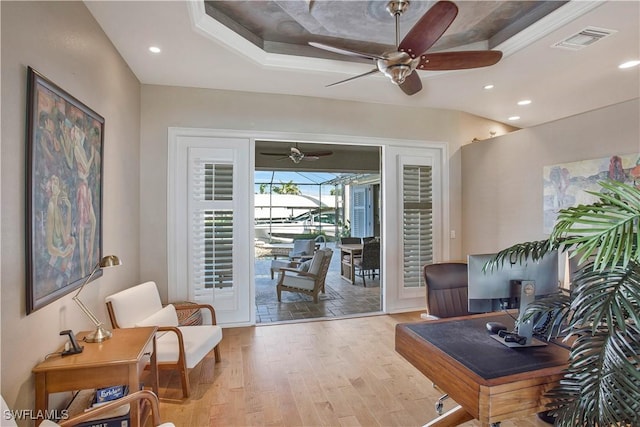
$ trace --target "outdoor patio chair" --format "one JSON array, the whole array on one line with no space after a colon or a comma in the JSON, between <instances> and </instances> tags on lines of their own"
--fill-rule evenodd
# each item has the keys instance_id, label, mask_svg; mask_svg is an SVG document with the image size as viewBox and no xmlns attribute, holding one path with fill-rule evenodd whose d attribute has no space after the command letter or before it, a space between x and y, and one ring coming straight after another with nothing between
<instances>
[{"instance_id":1,"label":"outdoor patio chair","mask_svg":"<svg viewBox=\"0 0 640 427\"><path fill-rule=\"evenodd\" d=\"M279 303L281 300L281 295L282 291L301 293L312 296L315 304L318 302L318 294L325 291L325 281L333 252L331 249L326 248L316 251L313 258L301 264L297 269L289 268L282 268L276 288Z\"/></svg>"},{"instance_id":2,"label":"outdoor patio chair","mask_svg":"<svg viewBox=\"0 0 640 427\"><path fill-rule=\"evenodd\" d=\"M371 277L375 278L376 271L380 269L380 241L373 240L363 244L363 247L361 255L353 260L355 269L360 272L363 282L363 286L366 287L365 272Z\"/></svg>"},{"instance_id":3,"label":"outdoor patio chair","mask_svg":"<svg viewBox=\"0 0 640 427\"><path fill-rule=\"evenodd\" d=\"M293 248L289 253L289 259L292 261L305 261L313 258L316 248L316 244L315 240L311 239L297 239L293 241L294 245Z\"/></svg>"}]
</instances>

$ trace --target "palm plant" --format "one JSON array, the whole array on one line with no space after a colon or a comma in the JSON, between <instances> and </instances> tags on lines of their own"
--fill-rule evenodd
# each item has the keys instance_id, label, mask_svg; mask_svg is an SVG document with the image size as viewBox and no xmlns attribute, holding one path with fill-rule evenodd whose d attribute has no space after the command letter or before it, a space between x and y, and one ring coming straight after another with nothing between
<instances>
[{"instance_id":1,"label":"palm plant","mask_svg":"<svg viewBox=\"0 0 640 427\"><path fill-rule=\"evenodd\" d=\"M530 255L534 260L553 250L567 251L570 257L578 257L580 266L573 279L569 292L550 296L530 304L525 312L523 321L537 314L550 315L552 323L561 322L566 326L560 331L550 331L551 335L566 334L571 344L568 368L561 383L547 394L551 399L549 406L556 417L556 426L640 426L640 189L615 181L600 182L602 193L589 192L599 198L597 202L589 205L581 205L562 210L549 239L518 244L499 252L489 264L498 266L506 260L524 259Z\"/></svg>"}]
</instances>

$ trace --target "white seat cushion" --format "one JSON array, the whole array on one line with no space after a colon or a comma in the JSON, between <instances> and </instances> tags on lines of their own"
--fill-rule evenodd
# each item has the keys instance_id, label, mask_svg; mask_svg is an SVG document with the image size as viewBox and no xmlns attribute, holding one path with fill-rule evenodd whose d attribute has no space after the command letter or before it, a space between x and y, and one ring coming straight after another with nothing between
<instances>
[{"instance_id":1,"label":"white seat cushion","mask_svg":"<svg viewBox=\"0 0 640 427\"><path fill-rule=\"evenodd\" d=\"M146 318L139 321L135 324L136 327L155 326L178 326L179 322L175 307L171 303L160 310Z\"/></svg>"},{"instance_id":2,"label":"white seat cushion","mask_svg":"<svg viewBox=\"0 0 640 427\"><path fill-rule=\"evenodd\" d=\"M198 326L187 326L177 328L183 333L184 346L187 368L191 369L197 365L204 357L208 353L222 340L222 330L219 326L213 325L200 325ZM168 332L157 338L157 359L158 363L167 362L177 362L179 353L176 333Z\"/></svg>"},{"instance_id":3,"label":"white seat cushion","mask_svg":"<svg viewBox=\"0 0 640 427\"><path fill-rule=\"evenodd\" d=\"M323 250L318 250L314 255L311 261L308 272L312 274L318 274L322 266L323 261L325 256L325 251Z\"/></svg>"},{"instance_id":4,"label":"white seat cushion","mask_svg":"<svg viewBox=\"0 0 640 427\"><path fill-rule=\"evenodd\" d=\"M315 280L312 278L307 276L297 275L287 275L284 280L283 283L284 286L308 290L314 290Z\"/></svg>"}]
</instances>

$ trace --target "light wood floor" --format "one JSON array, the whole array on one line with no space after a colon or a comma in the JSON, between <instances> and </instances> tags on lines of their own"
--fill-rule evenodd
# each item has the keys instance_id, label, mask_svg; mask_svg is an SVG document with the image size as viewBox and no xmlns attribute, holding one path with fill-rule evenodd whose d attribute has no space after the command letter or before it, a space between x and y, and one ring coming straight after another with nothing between
<instances>
[{"instance_id":1,"label":"light wood floor","mask_svg":"<svg viewBox=\"0 0 640 427\"><path fill-rule=\"evenodd\" d=\"M394 327L398 322L419 321L419 313L397 314L348 319L225 329L221 348L222 362L216 365L212 353L190 373L191 398L182 400L178 376L166 370L160 373L161 416L163 421L171 421L179 427L232 426L421 426L436 416L434 404L440 394L432 387L432 383L394 351ZM549 427L533 416L525 419L502 422L503 427ZM455 404L449 399L445 405L445 410L451 409ZM479 426L478 422L469 422L463 426Z\"/></svg>"}]
</instances>

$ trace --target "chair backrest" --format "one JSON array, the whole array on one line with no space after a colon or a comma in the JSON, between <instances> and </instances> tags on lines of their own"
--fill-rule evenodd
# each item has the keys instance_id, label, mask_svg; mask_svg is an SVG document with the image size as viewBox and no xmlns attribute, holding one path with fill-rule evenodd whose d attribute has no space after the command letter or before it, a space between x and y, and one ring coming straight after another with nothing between
<instances>
[{"instance_id":1,"label":"chair backrest","mask_svg":"<svg viewBox=\"0 0 640 427\"><path fill-rule=\"evenodd\" d=\"M314 275L318 275L321 270L323 266L324 259L326 255L324 248L323 250L319 250L314 254L312 260L311 258L310 264L307 272Z\"/></svg>"},{"instance_id":2,"label":"chair backrest","mask_svg":"<svg viewBox=\"0 0 640 427\"><path fill-rule=\"evenodd\" d=\"M361 269L367 270L376 269L380 268L380 241L372 240L363 244L362 256L362 260L359 265Z\"/></svg>"},{"instance_id":3,"label":"chair backrest","mask_svg":"<svg viewBox=\"0 0 640 427\"><path fill-rule=\"evenodd\" d=\"M468 288L467 263L437 263L426 265L423 268L425 283L427 291L427 308L430 315L436 316L442 318L468 315Z\"/></svg>"},{"instance_id":4,"label":"chair backrest","mask_svg":"<svg viewBox=\"0 0 640 427\"><path fill-rule=\"evenodd\" d=\"M362 239L359 237L342 237L340 240L341 244L358 244L362 243Z\"/></svg>"},{"instance_id":5,"label":"chair backrest","mask_svg":"<svg viewBox=\"0 0 640 427\"><path fill-rule=\"evenodd\" d=\"M293 241L294 245L289 254L290 257L311 256L314 254L315 248L315 240L309 239L297 239Z\"/></svg>"},{"instance_id":6,"label":"chair backrest","mask_svg":"<svg viewBox=\"0 0 640 427\"><path fill-rule=\"evenodd\" d=\"M150 281L132 287L106 297L105 301L108 305L112 326L121 328L134 327L140 322L146 319L159 311L163 308L157 287L155 282Z\"/></svg>"},{"instance_id":7,"label":"chair backrest","mask_svg":"<svg viewBox=\"0 0 640 427\"><path fill-rule=\"evenodd\" d=\"M326 248L321 250L324 254L321 267L318 273L318 285L324 285L329 268L333 252L332 249Z\"/></svg>"},{"instance_id":8,"label":"chair backrest","mask_svg":"<svg viewBox=\"0 0 640 427\"><path fill-rule=\"evenodd\" d=\"M11 413L10 409L7 404L2 395L0 395L0 407L2 411L1 415L3 421L1 425L7 427L17 427L17 424L12 413Z\"/></svg>"}]
</instances>

